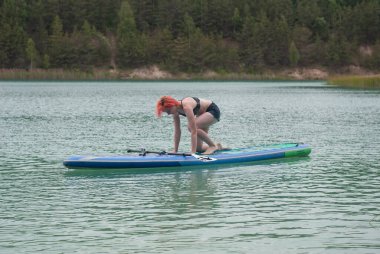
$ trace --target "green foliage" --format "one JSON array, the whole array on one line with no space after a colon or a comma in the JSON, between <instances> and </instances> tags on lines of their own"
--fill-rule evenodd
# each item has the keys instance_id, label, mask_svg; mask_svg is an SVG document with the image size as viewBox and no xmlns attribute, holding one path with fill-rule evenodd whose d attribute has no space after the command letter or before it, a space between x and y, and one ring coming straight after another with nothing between
<instances>
[{"instance_id":1,"label":"green foliage","mask_svg":"<svg viewBox=\"0 0 380 254\"><path fill-rule=\"evenodd\" d=\"M362 53L360 57L360 64L366 68L374 70L376 70L379 68L380 64L380 41L373 46L372 50L368 52L365 54Z\"/></svg>"},{"instance_id":2,"label":"green foliage","mask_svg":"<svg viewBox=\"0 0 380 254\"><path fill-rule=\"evenodd\" d=\"M49 69L50 67L50 58L46 53L43 57L42 63L42 67L45 69Z\"/></svg>"},{"instance_id":3,"label":"green foliage","mask_svg":"<svg viewBox=\"0 0 380 254\"><path fill-rule=\"evenodd\" d=\"M26 51L27 56L30 62L30 69L33 69L33 63L35 62L38 55L37 48L36 50L35 44L33 40L34 39L29 38L27 42L27 46Z\"/></svg>"},{"instance_id":4,"label":"green foliage","mask_svg":"<svg viewBox=\"0 0 380 254\"><path fill-rule=\"evenodd\" d=\"M246 15L243 25L242 31L240 37L240 55L243 62L247 67L252 66L258 67L264 64L264 49L262 46L264 42L263 38L264 28L261 22L255 22L253 17L250 15Z\"/></svg>"},{"instance_id":5,"label":"green foliage","mask_svg":"<svg viewBox=\"0 0 380 254\"><path fill-rule=\"evenodd\" d=\"M348 49L348 45L347 40L341 37L334 36L329 41L327 45L327 65L335 67L338 66L342 66L348 63L349 57Z\"/></svg>"},{"instance_id":6,"label":"green foliage","mask_svg":"<svg viewBox=\"0 0 380 254\"><path fill-rule=\"evenodd\" d=\"M133 37L135 37L137 32L136 25L133 12L130 5L128 0L124 0L121 5L121 7L119 13L118 12L119 22L117 28L117 35L118 39L122 41L127 40Z\"/></svg>"},{"instance_id":7,"label":"green foliage","mask_svg":"<svg viewBox=\"0 0 380 254\"><path fill-rule=\"evenodd\" d=\"M236 35L241 28L242 24L243 21L238 8L236 8L235 7L234 12L232 19L233 31L233 33L236 37Z\"/></svg>"},{"instance_id":8,"label":"green foliage","mask_svg":"<svg viewBox=\"0 0 380 254\"><path fill-rule=\"evenodd\" d=\"M25 51L26 39L26 35L23 26L26 20L26 2L22 0L17 1L11 0L4 0L1 7L0 12L0 64L2 68L11 68L16 67L23 64L26 60Z\"/></svg>"},{"instance_id":9,"label":"green foliage","mask_svg":"<svg viewBox=\"0 0 380 254\"><path fill-rule=\"evenodd\" d=\"M342 10L341 19L338 29L343 34L352 42L356 42L360 44L374 44L379 39L380 31L380 1L374 0L369 0L367 1L363 1L359 3L352 8L346 8Z\"/></svg>"},{"instance_id":10,"label":"green foliage","mask_svg":"<svg viewBox=\"0 0 380 254\"><path fill-rule=\"evenodd\" d=\"M300 57L299 52L294 42L295 41L292 41L289 48L289 59L291 66L295 67L296 65L297 67Z\"/></svg>"},{"instance_id":11,"label":"green foliage","mask_svg":"<svg viewBox=\"0 0 380 254\"><path fill-rule=\"evenodd\" d=\"M165 66L169 66L170 64L170 59L172 55L172 49L174 44L173 40L173 36L168 28L163 28L165 29L158 29L153 32L150 38L147 43L147 53L149 57L148 61L153 64L157 64Z\"/></svg>"},{"instance_id":12,"label":"green foliage","mask_svg":"<svg viewBox=\"0 0 380 254\"><path fill-rule=\"evenodd\" d=\"M0 5L0 68L22 68L40 66L44 68L69 68L89 70L95 67L107 68L109 67L130 68L138 66L157 64L171 70L196 72L209 70L240 71L295 65L299 66L320 65L337 68L352 64L358 64L374 70L380 68L379 52L380 30L380 2L376 0L328 0L324 1L294 0L103 0L59 1L55 0L1 0ZM373 53L367 56L362 56L357 52L360 46L369 47Z\"/></svg>"},{"instance_id":13,"label":"green foliage","mask_svg":"<svg viewBox=\"0 0 380 254\"><path fill-rule=\"evenodd\" d=\"M118 56L118 62L121 67L134 67L142 64L144 60L144 36L138 33L136 26L134 15L128 0L124 0L121 5L121 8L119 12L119 21L117 30L118 48L119 55Z\"/></svg>"},{"instance_id":14,"label":"green foliage","mask_svg":"<svg viewBox=\"0 0 380 254\"><path fill-rule=\"evenodd\" d=\"M90 37L94 34L92 33L97 31L96 30L91 28L91 26L87 20L85 20L83 24L82 29L83 35L87 37Z\"/></svg>"},{"instance_id":15,"label":"green foliage","mask_svg":"<svg viewBox=\"0 0 380 254\"><path fill-rule=\"evenodd\" d=\"M61 64L63 63L62 59L63 51L67 48L65 47L65 43L67 39L63 34L63 27L62 22L59 16L57 15L56 15L53 20L51 26L51 33L49 37L49 54L51 58L51 63L53 67L58 67L63 66L67 67L66 66Z\"/></svg>"}]
</instances>

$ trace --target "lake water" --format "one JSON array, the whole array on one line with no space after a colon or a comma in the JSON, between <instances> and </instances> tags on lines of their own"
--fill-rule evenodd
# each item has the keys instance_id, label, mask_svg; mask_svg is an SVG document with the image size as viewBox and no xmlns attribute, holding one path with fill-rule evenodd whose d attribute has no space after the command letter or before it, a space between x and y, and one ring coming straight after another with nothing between
<instances>
[{"instance_id":1,"label":"lake water","mask_svg":"<svg viewBox=\"0 0 380 254\"><path fill-rule=\"evenodd\" d=\"M0 87L0 253L356 253L380 253L380 91L343 89L328 86L321 82L69 82L1 82ZM221 121L211 128L210 136L228 146L233 147L290 142L302 142L310 144L314 150L308 158L214 168L205 167L156 171L100 170L69 170L63 167L62 161L71 154L123 154L127 148L172 149L173 120L168 116L158 119L154 116L155 101L163 94L179 98L190 96L210 98L218 104L222 112ZM180 151L190 151L190 138L186 126L186 119L182 118L183 129Z\"/></svg>"}]
</instances>

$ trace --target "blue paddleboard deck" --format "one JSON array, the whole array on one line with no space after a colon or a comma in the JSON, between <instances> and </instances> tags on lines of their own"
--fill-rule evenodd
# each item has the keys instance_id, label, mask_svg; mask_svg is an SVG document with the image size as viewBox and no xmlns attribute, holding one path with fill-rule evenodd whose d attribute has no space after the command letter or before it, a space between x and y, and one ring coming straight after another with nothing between
<instances>
[{"instance_id":1,"label":"blue paddleboard deck","mask_svg":"<svg viewBox=\"0 0 380 254\"><path fill-rule=\"evenodd\" d=\"M283 158L308 156L310 154L311 150L310 146L306 144L290 143L292 144L278 144L266 146L261 146L233 149L224 151L220 151L208 156L217 160L204 162L192 156L160 154L153 154L137 155L139 154L125 155L99 156L91 156L75 155L64 160L63 164L68 168L148 168L171 167L196 166L199 165L215 165L236 163L240 163Z\"/></svg>"}]
</instances>

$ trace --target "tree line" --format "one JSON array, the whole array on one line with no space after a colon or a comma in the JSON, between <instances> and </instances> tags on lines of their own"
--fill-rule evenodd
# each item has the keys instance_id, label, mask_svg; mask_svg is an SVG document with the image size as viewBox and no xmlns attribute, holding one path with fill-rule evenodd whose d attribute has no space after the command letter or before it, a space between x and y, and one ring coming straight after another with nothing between
<instances>
[{"instance_id":1,"label":"tree line","mask_svg":"<svg viewBox=\"0 0 380 254\"><path fill-rule=\"evenodd\" d=\"M95 68L132 68L154 64L168 70L195 72L207 70L228 71L249 71L264 68L277 68L293 66L325 66L331 68L337 68L349 65L356 65L371 69L380 68L380 0L374 0L0 0L0 68L62 68L88 70Z\"/></svg>"}]
</instances>

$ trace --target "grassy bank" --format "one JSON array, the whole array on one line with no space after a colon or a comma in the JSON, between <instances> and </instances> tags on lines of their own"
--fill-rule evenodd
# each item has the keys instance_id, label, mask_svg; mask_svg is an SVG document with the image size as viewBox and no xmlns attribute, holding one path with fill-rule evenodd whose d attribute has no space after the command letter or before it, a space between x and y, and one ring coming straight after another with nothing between
<instances>
[{"instance_id":1,"label":"grassy bank","mask_svg":"<svg viewBox=\"0 0 380 254\"><path fill-rule=\"evenodd\" d=\"M53 69L33 69L32 71L21 69L0 69L0 80L57 80L61 81L78 80L115 80L119 79L118 75L109 71L104 70L88 71L75 70Z\"/></svg>"},{"instance_id":2,"label":"grassy bank","mask_svg":"<svg viewBox=\"0 0 380 254\"><path fill-rule=\"evenodd\" d=\"M196 73L185 73L181 72L177 73L170 72L163 70L156 66L151 66L128 70L118 70L96 69L87 71L79 70L51 69L35 69L31 70L19 69L0 69L0 80L53 80L66 81L97 80L202 80L206 81L239 80L243 81L254 80L324 80L327 74L315 69L293 69L263 70L249 73L245 72L230 72L220 71L218 72L209 70L204 72Z\"/></svg>"},{"instance_id":3,"label":"grassy bank","mask_svg":"<svg viewBox=\"0 0 380 254\"><path fill-rule=\"evenodd\" d=\"M328 81L329 84L334 85L345 87L354 88L362 88L379 89L380 87L380 75L374 75L370 76L338 76L329 78Z\"/></svg>"},{"instance_id":4,"label":"grassy bank","mask_svg":"<svg viewBox=\"0 0 380 254\"><path fill-rule=\"evenodd\" d=\"M158 68L140 68L142 69L113 71L107 70L93 70L89 71L56 69L35 69L31 71L20 69L0 69L0 80L54 80L65 81L98 80L216 80L283 80L294 79L279 73L268 72L252 73L224 73L226 72L219 73L210 71L203 73L172 73L157 69Z\"/></svg>"}]
</instances>

